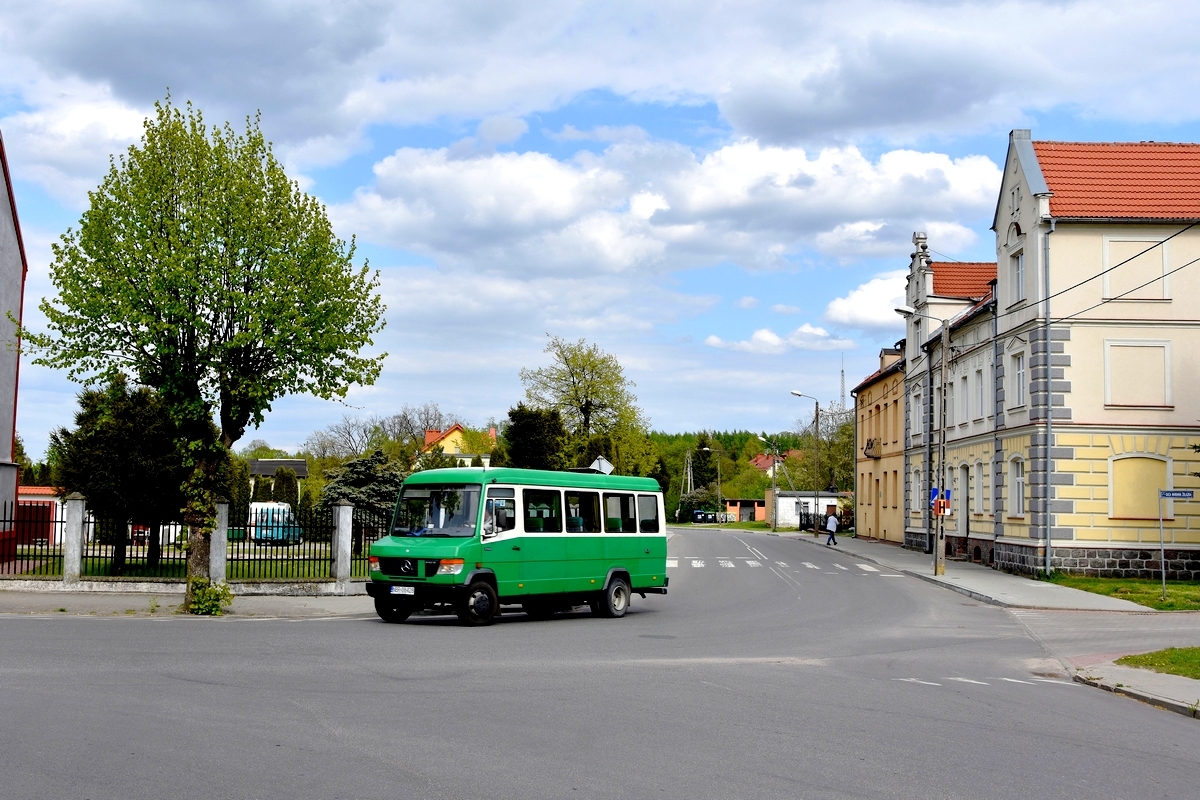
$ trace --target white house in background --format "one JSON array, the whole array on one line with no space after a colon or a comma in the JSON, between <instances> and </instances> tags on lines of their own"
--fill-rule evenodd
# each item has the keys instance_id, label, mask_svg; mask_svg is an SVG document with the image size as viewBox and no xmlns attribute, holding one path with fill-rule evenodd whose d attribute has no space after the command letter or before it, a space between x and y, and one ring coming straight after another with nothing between
<instances>
[{"instance_id":1,"label":"white house in background","mask_svg":"<svg viewBox=\"0 0 1200 800\"><path fill-rule=\"evenodd\" d=\"M19 469L13 460L16 431L16 415L19 357L17 329L9 317L22 320L23 292L27 267L2 133L0 133L0 507L15 502Z\"/></svg>"}]
</instances>

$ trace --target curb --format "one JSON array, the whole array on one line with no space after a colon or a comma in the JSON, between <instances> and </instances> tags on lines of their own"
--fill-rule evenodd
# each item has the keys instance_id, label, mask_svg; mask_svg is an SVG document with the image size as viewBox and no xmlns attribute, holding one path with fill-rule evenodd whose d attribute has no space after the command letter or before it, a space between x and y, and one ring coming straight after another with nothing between
<instances>
[{"instance_id":1,"label":"curb","mask_svg":"<svg viewBox=\"0 0 1200 800\"><path fill-rule=\"evenodd\" d=\"M69 585L59 580L31 580L14 579L0 581L0 592L59 593L136 594L184 595L185 584L181 582L127 581L80 581ZM344 585L332 581L304 582L246 582L232 581L229 585L234 594L240 596L357 596L366 594L364 581L352 581Z\"/></svg>"},{"instance_id":2,"label":"curb","mask_svg":"<svg viewBox=\"0 0 1200 800\"><path fill-rule=\"evenodd\" d=\"M1078 673L1072 678L1075 682L1101 689L1116 694L1123 695L1155 707L1196 719L1200 719L1200 708L1181 703L1177 701L1138 691L1132 688L1086 677Z\"/></svg>"}]
</instances>

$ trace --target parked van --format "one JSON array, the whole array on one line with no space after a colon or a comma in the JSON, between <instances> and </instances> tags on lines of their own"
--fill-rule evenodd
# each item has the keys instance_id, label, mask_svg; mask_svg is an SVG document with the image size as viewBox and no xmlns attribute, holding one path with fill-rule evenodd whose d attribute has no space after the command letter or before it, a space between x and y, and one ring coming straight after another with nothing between
<instances>
[{"instance_id":1,"label":"parked van","mask_svg":"<svg viewBox=\"0 0 1200 800\"><path fill-rule=\"evenodd\" d=\"M665 509L659 483L649 478L503 468L454 468L417 472L403 482L389 533L370 547L368 592L374 599L377 613L385 622L400 622L423 608L455 614L467 625L487 625L504 605L519 606L528 616L543 617L586 603L598 616L621 617L626 613L632 594L667 594Z\"/></svg>"},{"instance_id":2,"label":"parked van","mask_svg":"<svg viewBox=\"0 0 1200 800\"><path fill-rule=\"evenodd\" d=\"M248 528L251 540L257 545L265 544L276 545L299 545L303 539L303 530L297 521L289 504L282 502L256 502L250 504L249 511Z\"/></svg>"}]
</instances>

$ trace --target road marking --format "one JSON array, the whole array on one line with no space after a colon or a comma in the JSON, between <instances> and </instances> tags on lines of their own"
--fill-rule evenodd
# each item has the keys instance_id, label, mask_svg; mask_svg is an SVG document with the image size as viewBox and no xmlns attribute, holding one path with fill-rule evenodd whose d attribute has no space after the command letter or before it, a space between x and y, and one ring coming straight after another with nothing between
<instances>
[{"instance_id":1,"label":"road marking","mask_svg":"<svg viewBox=\"0 0 1200 800\"><path fill-rule=\"evenodd\" d=\"M1001 680L1008 682L1021 684L1032 685L1036 685L1029 681L1027 681L1009 678L1001 678Z\"/></svg>"},{"instance_id":2,"label":"road marking","mask_svg":"<svg viewBox=\"0 0 1200 800\"><path fill-rule=\"evenodd\" d=\"M813 563L809 562L805 561L807 562L803 562L804 566L811 569L819 569L821 568Z\"/></svg>"},{"instance_id":3,"label":"road marking","mask_svg":"<svg viewBox=\"0 0 1200 800\"><path fill-rule=\"evenodd\" d=\"M949 677L944 680L953 681L988 686L988 683L971 679L960 677Z\"/></svg>"},{"instance_id":4,"label":"road marking","mask_svg":"<svg viewBox=\"0 0 1200 800\"><path fill-rule=\"evenodd\" d=\"M723 560L723 559L719 561L720 566L724 568L733 568L736 566L732 560Z\"/></svg>"},{"instance_id":5,"label":"road marking","mask_svg":"<svg viewBox=\"0 0 1200 800\"><path fill-rule=\"evenodd\" d=\"M749 567L760 567L762 566L760 562L755 560L748 560L746 564Z\"/></svg>"},{"instance_id":6,"label":"road marking","mask_svg":"<svg viewBox=\"0 0 1200 800\"><path fill-rule=\"evenodd\" d=\"M693 559L691 562L691 566L695 568L703 568L705 565L705 561L697 559Z\"/></svg>"},{"instance_id":7,"label":"road marking","mask_svg":"<svg viewBox=\"0 0 1200 800\"><path fill-rule=\"evenodd\" d=\"M860 564L855 564L858 568L868 572L876 572L880 571L875 567L867 564Z\"/></svg>"},{"instance_id":8,"label":"road marking","mask_svg":"<svg viewBox=\"0 0 1200 800\"><path fill-rule=\"evenodd\" d=\"M939 686L943 685L938 683L932 682L924 681L914 678L900 678L896 679L891 679L894 681L916 683L916 684L934 686Z\"/></svg>"},{"instance_id":9,"label":"road marking","mask_svg":"<svg viewBox=\"0 0 1200 800\"><path fill-rule=\"evenodd\" d=\"M881 572L880 577L902 577L904 576L900 574L890 573L882 573Z\"/></svg>"},{"instance_id":10,"label":"road marking","mask_svg":"<svg viewBox=\"0 0 1200 800\"><path fill-rule=\"evenodd\" d=\"M1080 685L1072 682L1060 680L1040 678L1035 678L1034 681L1041 683L1053 684L1075 688Z\"/></svg>"},{"instance_id":11,"label":"road marking","mask_svg":"<svg viewBox=\"0 0 1200 800\"><path fill-rule=\"evenodd\" d=\"M842 565L835 563L834 562L833 566L839 569L848 571L848 568Z\"/></svg>"},{"instance_id":12,"label":"road marking","mask_svg":"<svg viewBox=\"0 0 1200 800\"><path fill-rule=\"evenodd\" d=\"M789 565L787 563L780 561L776 561L775 564L783 568L789 568Z\"/></svg>"},{"instance_id":13,"label":"road marking","mask_svg":"<svg viewBox=\"0 0 1200 800\"><path fill-rule=\"evenodd\" d=\"M678 567L678 559L667 559L666 564L667 568L674 568Z\"/></svg>"}]
</instances>

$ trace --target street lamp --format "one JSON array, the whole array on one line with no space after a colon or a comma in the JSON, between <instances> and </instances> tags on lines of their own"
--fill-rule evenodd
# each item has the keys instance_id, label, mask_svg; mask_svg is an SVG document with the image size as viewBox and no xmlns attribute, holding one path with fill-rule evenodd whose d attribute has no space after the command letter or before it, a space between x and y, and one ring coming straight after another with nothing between
<instances>
[{"instance_id":1,"label":"street lamp","mask_svg":"<svg viewBox=\"0 0 1200 800\"><path fill-rule=\"evenodd\" d=\"M722 510L721 514L725 514L725 505L723 502L721 486L720 455L717 455L718 487L718 504ZM700 448L705 452L712 453L715 452L709 447ZM722 453L725 451L721 448L717 453Z\"/></svg>"},{"instance_id":2,"label":"street lamp","mask_svg":"<svg viewBox=\"0 0 1200 800\"><path fill-rule=\"evenodd\" d=\"M820 413L819 400L813 396L804 394L792 389L791 394L799 398L813 399L815 404L814 421L814 445L815 463L814 486L814 499L812 515L812 522L815 537L817 530L817 520L819 501L820 481L820 442L819 411Z\"/></svg>"},{"instance_id":3,"label":"street lamp","mask_svg":"<svg viewBox=\"0 0 1200 800\"><path fill-rule=\"evenodd\" d=\"M950 347L949 321L918 313L909 307L902 307L894 310L906 318L919 317L939 322L941 327L941 415L939 429L939 465L938 488L939 498L944 497L946 477L945 465L946 459L946 415L948 376L948 355ZM937 513L937 528L936 539L932 546L934 557L934 576L945 575L944 515ZM932 471L929 462L932 454L931 443L927 441L926 475L931 475ZM932 363L930 363L930 392L932 392ZM922 342L915 343L920 347ZM934 527L930 525L927 530Z\"/></svg>"},{"instance_id":4,"label":"street lamp","mask_svg":"<svg viewBox=\"0 0 1200 800\"><path fill-rule=\"evenodd\" d=\"M777 480L776 478L778 466L778 446L777 441L769 440L761 435L758 435L759 440L767 444L769 449L773 456L771 469L772 479L772 518L771 527L772 531L777 530L777 511L778 503Z\"/></svg>"}]
</instances>

